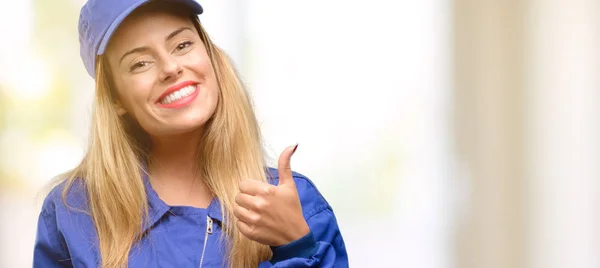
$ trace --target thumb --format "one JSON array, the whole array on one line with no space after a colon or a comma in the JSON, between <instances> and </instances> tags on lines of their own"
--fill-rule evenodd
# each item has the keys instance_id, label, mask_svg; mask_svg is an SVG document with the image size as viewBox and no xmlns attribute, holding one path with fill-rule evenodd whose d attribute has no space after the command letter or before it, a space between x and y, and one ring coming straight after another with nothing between
<instances>
[{"instance_id":1,"label":"thumb","mask_svg":"<svg viewBox=\"0 0 600 268\"><path fill-rule=\"evenodd\" d=\"M291 167L290 164L292 156L298 147L298 143L294 146L290 146L285 149L281 154L278 161L278 163L279 185L294 184Z\"/></svg>"}]
</instances>

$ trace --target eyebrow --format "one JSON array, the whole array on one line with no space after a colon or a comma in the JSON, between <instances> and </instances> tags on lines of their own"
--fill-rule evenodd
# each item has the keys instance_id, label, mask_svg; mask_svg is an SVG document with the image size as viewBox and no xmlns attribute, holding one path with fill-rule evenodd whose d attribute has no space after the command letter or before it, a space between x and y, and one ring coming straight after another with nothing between
<instances>
[{"instance_id":1,"label":"eyebrow","mask_svg":"<svg viewBox=\"0 0 600 268\"><path fill-rule=\"evenodd\" d=\"M145 47L138 47L128 51L122 55L122 56L119 61L119 65L120 65L125 57L132 54L146 51L150 48L143 46ZM180 33L186 30L188 30L192 31L192 29L188 27L184 26L184 27L179 28L171 33L165 38L165 42L166 42L173 38Z\"/></svg>"}]
</instances>

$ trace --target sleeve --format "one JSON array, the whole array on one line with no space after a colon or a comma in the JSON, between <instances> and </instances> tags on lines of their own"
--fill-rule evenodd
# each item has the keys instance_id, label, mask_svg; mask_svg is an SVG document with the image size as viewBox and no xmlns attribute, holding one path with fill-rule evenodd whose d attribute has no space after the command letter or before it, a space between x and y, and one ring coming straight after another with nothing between
<instances>
[{"instance_id":1,"label":"sleeve","mask_svg":"<svg viewBox=\"0 0 600 268\"><path fill-rule=\"evenodd\" d=\"M348 258L344 242L334 214L330 207L326 206L323 210L306 219L310 229L310 233L301 238L286 245L271 248L273 252L273 256L270 261L262 262L258 268L274 267L272 268L313 267L331 268L336 267L344 268L348 266Z\"/></svg>"},{"instance_id":2,"label":"sleeve","mask_svg":"<svg viewBox=\"0 0 600 268\"><path fill-rule=\"evenodd\" d=\"M73 267L64 241L64 239L58 230L58 227L56 221L55 212L43 208L39 216L33 256L33 267L36 268L41 267L46 268Z\"/></svg>"}]
</instances>

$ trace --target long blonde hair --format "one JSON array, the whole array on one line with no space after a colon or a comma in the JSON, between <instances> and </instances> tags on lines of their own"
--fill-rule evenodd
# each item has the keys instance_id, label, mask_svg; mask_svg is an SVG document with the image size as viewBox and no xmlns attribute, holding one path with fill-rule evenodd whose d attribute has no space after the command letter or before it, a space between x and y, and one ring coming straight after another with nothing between
<instances>
[{"instance_id":1,"label":"long blonde hair","mask_svg":"<svg viewBox=\"0 0 600 268\"><path fill-rule=\"evenodd\" d=\"M67 173L64 178L67 182L63 195L64 200L73 181L80 178L84 181L89 197L89 212L97 230L102 267L127 267L128 256L133 244L142 239L142 226L148 215L148 205L142 176L143 162L149 151L149 140L146 133L130 118L119 116L114 105L116 97L107 62L103 56L98 56L96 68L96 88L90 141L88 150L81 163L72 171ZM216 75L219 88L219 100L213 116L205 125L198 151L198 169L201 177L221 204L224 218L223 228L226 239L221 239L227 246L230 267L257 267L259 262L270 259L271 253L269 247L250 240L241 234L235 225L233 211L234 197L238 190L239 180L247 178L252 178L266 181L265 168L265 159L261 144L260 132L249 96L230 61L223 51L211 42L196 16L192 16L192 20L206 48Z\"/></svg>"}]
</instances>

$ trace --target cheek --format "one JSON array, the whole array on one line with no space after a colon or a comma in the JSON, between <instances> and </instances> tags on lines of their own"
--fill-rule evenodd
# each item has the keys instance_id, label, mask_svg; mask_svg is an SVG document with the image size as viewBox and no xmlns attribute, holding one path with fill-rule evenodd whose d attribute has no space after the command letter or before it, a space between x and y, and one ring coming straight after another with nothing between
<instances>
[{"instance_id":1,"label":"cheek","mask_svg":"<svg viewBox=\"0 0 600 268\"><path fill-rule=\"evenodd\" d=\"M210 59L204 47L199 47L189 53L185 59L185 65L187 66L197 74L201 74L202 78L212 77L214 76Z\"/></svg>"},{"instance_id":2,"label":"cheek","mask_svg":"<svg viewBox=\"0 0 600 268\"><path fill-rule=\"evenodd\" d=\"M206 91L205 96L206 100L211 101L210 105L205 108L211 108L215 106L218 101L219 97L219 89L217 80L216 75L209 57L203 49L199 49L196 51L186 59L186 66L200 79L203 86Z\"/></svg>"},{"instance_id":3,"label":"cheek","mask_svg":"<svg viewBox=\"0 0 600 268\"><path fill-rule=\"evenodd\" d=\"M119 98L122 105L129 114L135 118L138 118L140 115L140 111L148 102L152 86L149 79L141 77L137 77L134 79L130 79L124 80L118 85L119 91Z\"/></svg>"},{"instance_id":4,"label":"cheek","mask_svg":"<svg viewBox=\"0 0 600 268\"><path fill-rule=\"evenodd\" d=\"M207 70L206 69L204 80L207 100L209 101L207 109L210 109L209 113L214 113L218 104L220 97L220 89L216 77L216 75L212 68L210 64L204 66Z\"/></svg>"}]
</instances>

